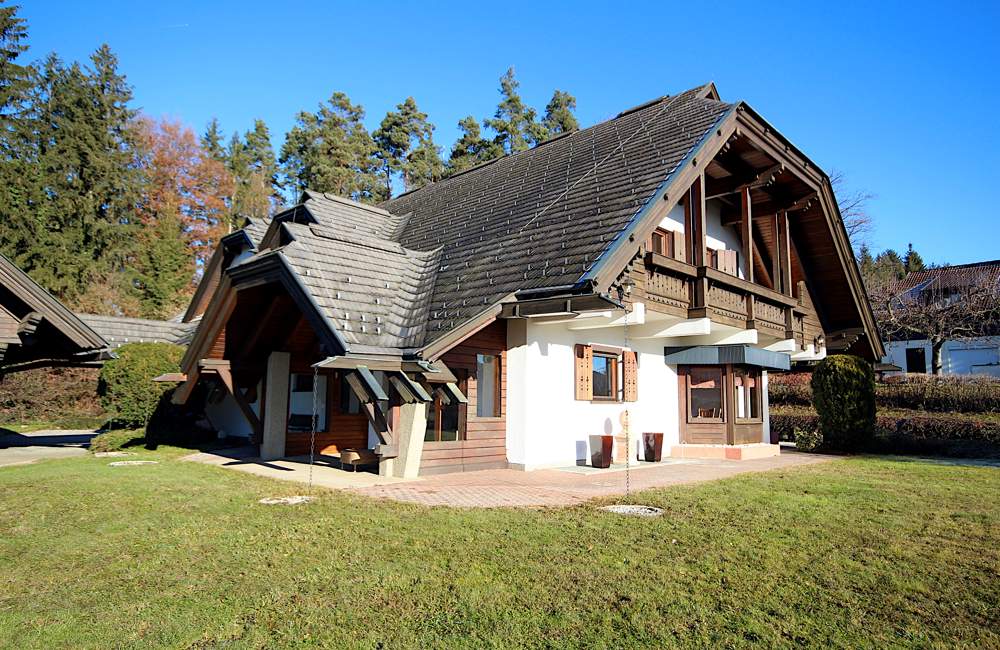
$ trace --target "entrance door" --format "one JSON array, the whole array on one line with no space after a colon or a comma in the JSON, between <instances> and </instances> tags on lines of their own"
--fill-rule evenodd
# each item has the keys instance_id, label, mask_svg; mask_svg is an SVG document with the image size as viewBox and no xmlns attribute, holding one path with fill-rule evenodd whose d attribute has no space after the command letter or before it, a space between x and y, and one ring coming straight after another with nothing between
<instances>
[{"instance_id":1,"label":"entrance door","mask_svg":"<svg viewBox=\"0 0 1000 650\"><path fill-rule=\"evenodd\" d=\"M682 442L697 444L726 444L728 415L726 395L726 366L678 366L680 418L680 437Z\"/></svg>"}]
</instances>

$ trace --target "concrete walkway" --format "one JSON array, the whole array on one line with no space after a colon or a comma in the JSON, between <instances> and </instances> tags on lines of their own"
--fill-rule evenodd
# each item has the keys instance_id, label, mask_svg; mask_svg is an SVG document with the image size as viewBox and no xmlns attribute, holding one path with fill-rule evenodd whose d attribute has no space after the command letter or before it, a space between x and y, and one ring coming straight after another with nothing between
<instances>
[{"instance_id":1,"label":"concrete walkway","mask_svg":"<svg viewBox=\"0 0 1000 650\"><path fill-rule=\"evenodd\" d=\"M465 507L470 508L564 506L582 503L592 499L626 494L626 472L620 469L586 472L577 467L564 470L539 470L528 472L507 469L448 474L389 485L379 485L353 490L368 496L431 506ZM666 460L662 463L641 464L630 472L631 490L635 491L715 480L750 472L757 472L825 462L835 457L782 450L781 456L743 461L705 460Z\"/></svg>"},{"instance_id":2,"label":"concrete walkway","mask_svg":"<svg viewBox=\"0 0 1000 650\"><path fill-rule=\"evenodd\" d=\"M256 456L256 447L241 447L238 448L198 453L183 457L183 460L203 463L236 470L269 478L308 484L310 471L308 456L302 457L294 457L271 461L264 461ZM331 489L354 489L394 483L403 479L382 477L377 474L363 471L356 472L343 470L334 464L333 459L317 456L312 468L312 481L314 485Z\"/></svg>"},{"instance_id":3,"label":"concrete walkway","mask_svg":"<svg viewBox=\"0 0 1000 650\"><path fill-rule=\"evenodd\" d=\"M96 434L93 430L42 430L23 433L9 433L0 435L0 466L16 465L30 463L40 460L85 455L90 441Z\"/></svg>"},{"instance_id":4,"label":"concrete walkway","mask_svg":"<svg viewBox=\"0 0 1000 650\"><path fill-rule=\"evenodd\" d=\"M596 498L625 494L626 474L623 465L600 471L586 466L528 472L507 469L448 474L408 480L382 477L368 472L348 472L335 467L331 460L318 457L313 469L313 484L322 487L346 490L366 496L431 506L470 507L529 507L574 505ZM632 491L714 480L749 472L757 472L825 462L833 457L814 454L806 454L784 449L780 456L745 461L668 459L661 463L639 463L629 472ZM238 470L270 478L305 483L309 480L308 456L262 462L250 447L214 452L193 454L184 459Z\"/></svg>"}]
</instances>

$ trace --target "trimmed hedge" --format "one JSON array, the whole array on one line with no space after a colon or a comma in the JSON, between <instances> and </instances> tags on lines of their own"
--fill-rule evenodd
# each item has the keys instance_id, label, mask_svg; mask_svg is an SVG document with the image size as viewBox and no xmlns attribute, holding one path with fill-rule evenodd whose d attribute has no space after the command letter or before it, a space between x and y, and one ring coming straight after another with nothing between
<instances>
[{"instance_id":1,"label":"trimmed hedge","mask_svg":"<svg viewBox=\"0 0 1000 650\"><path fill-rule=\"evenodd\" d=\"M981 376L970 376L909 374L887 377L875 386L876 402L879 408L907 409L936 412L960 412L973 413L1000 412L1000 378ZM782 405L811 405L813 398L809 373L796 373L780 374L774 373L769 376L769 399L771 404Z\"/></svg>"},{"instance_id":2,"label":"trimmed hedge","mask_svg":"<svg viewBox=\"0 0 1000 650\"><path fill-rule=\"evenodd\" d=\"M831 355L822 360L813 372L811 381L814 407L818 415L819 429L825 447L846 451L859 449L874 437L875 411L874 374L871 365L859 357L848 355Z\"/></svg>"},{"instance_id":3,"label":"trimmed hedge","mask_svg":"<svg viewBox=\"0 0 1000 650\"><path fill-rule=\"evenodd\" d=\"M106 416L97 393L99 369L95 368L39 368L5 375L0 382L0 423L9 424L45 423L52 426L63 426L69 428L84 428L101 426Z\"/></svg>"},{"instance_id":4,"label":"trimmed hedge","mask_svg":"<svg viewBox=\"0 0 1000 650\"><path fill-rule=\"evenodd\" d=\"M992 444L1000 444L1000 421L955 414L917 413L891 413L876 416L875 432L878 437L904 437L911 440L940 440L985 442ZM795 441L795 429L807 431L819 429L819 419L816 414L805 412L791 412L787 413L771 413L770 418L771 431L782 441Z\"/></svg>"},{"instance_id":5,"label":"trimmed hedge","mask_svg":"<svg viewBox=\"0 0 1000 650\"><path fill-rule=\"evenodd\" d=\"M164 373L176 371L184 352L184 347L165 343L136 343L124 345L116 351L116 358L109 361L101 368L98 390L103 405L113 422L124 428L146 427L157 408L163 409L162 404L175 386L155 383L152 379Z\"/></svg>"}]
</instances>

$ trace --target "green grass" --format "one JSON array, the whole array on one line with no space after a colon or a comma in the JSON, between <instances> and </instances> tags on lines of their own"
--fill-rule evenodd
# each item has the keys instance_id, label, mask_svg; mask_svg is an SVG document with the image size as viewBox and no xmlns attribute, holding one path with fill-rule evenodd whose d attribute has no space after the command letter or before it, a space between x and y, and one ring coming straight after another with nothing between
<instances>
[{"instance_id":1,"label":"green grass","mask_svg":"<svg viewBox=\"0 0 1000 650\"><path fill-rule=\"evenodd\" d=\"M1000 469L859 457L692 486L645 492L635 500L666 509L662 519L638 520L596 511L592 505L548 510L457 510L403 505L326 491L316 503L293 507L261 506L259 497L299 493L304 487L178 460L176 449L137 454L161 460L160 465L114 468L104 459L85 457L0 469L0 644L9 647L226 647L339 646L362 647L576 646L595 647L649 646L1000 647Z\"/></svg>"}]
</instances>

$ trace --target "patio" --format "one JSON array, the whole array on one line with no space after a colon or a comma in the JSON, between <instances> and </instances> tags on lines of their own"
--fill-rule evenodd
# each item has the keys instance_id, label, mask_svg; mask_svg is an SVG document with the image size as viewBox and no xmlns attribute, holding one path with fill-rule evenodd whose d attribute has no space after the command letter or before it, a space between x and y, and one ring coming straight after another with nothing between
<instances>
[{"instance_id":1,"label":"patio","mask_svg":"<svg viewBox=\"0 0 1000 650\"><path fill-rule=\"evenodd\" d=\"M626 475L632 491L717 480L749 472L758 472L824 462L834 457L796 452L785 447L779 456L742 461L687 459L666 459L661 463L636 463L627 473L623 464L602 470L582 466L530 471L503 469L446 474L408 480L384 477L372 473L344 471L320 459L312 469L314 485L331 489L340 489L371 497L430 506L470 508L570 506L597 498L621 495L626 493ZM193 454L186 459L279 479L309 483L309 458L296 457L274 461L263 461L249 455L247 451L231 450L225 452Z\"/></svg>"}]
</instances>

